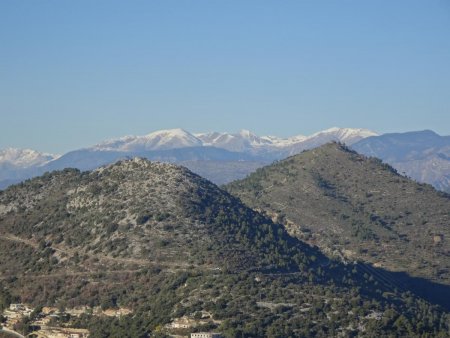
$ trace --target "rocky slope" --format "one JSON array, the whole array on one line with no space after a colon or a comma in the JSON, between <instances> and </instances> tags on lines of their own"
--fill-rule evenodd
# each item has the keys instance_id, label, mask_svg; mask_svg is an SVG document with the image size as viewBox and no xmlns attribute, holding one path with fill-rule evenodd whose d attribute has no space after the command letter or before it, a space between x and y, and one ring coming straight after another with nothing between
<instances>
[{"instance_id":1,"label":"rocky slope","mask_svg":"<svg viewBox=\"0 0 450 338\"><path fill-rule=\"evenodd\" d=\"M100 254L133 259L142 259L164 263L185 265L190 264L199 265L208 263L211 267L226 266L231 269L256 267L264 260L268 267L273 263L268 257L259 256L258 244L248 237L248 246L235 241L234 236L241 232L248 232L267 241L264 231L277 232L275 226L255 212L237 203L235 199L212 184L182 167L136 158L86 173L81 173L75 170L66 170L53 175L46 175L40 178L6 190L1 196L1 230L37 242L54 242L69 249L75 249L88 254ZM217 245L235 257L236 261L227 262L225 258L216 256L219 252ZM206 258L196 251L211 251Z\"/></svg>"},{"instance_id":2,"label":"rocky slope","mask_svg":"<svg viewBox=\"0 0 450 338\"><path fill-rule=\"evenodd\" d=\"M450 235L450 197L425 184L419 184L399 174L391 167L376 159L364 157L342 145L332 143L289 158L258 170L246 179L229 184L226 189L249 205L284 223L291 233L316 245L332 255L343 256L347 260L361 260L391 271L402 271L414 276L429 279L450 285L450 246L448 242Z\"/></svg>"},{"instance_id":3,"label":"rocky slope","mask_svg":"<svg viewBox=\"0 0 450 338\"><path fill-rule=\"evenodd\" d=\"M378 275L367 270L361 265L347 265L327 258L318 250L289 235L283 227L242 204L238 199L184 168L169 164L155 163L140 159L131 159L84 173L71 169L44 175L0 192L0 301L7 292L10 299L39 305L56 305L60 307L83 305L109 307L126 306L133 309L133 314L119 319L102 319L89 315L80 318L77 325L89 328L93 337L145 337L151 334L187 334L170 324L188 317L196 324L188 330L213 330L222 332L227 338L241 335L252 337L279 335L290 336L314 335L320 337L363 332L379 336L400 332L414 336L425 332L446 333L448 316L444 310L410 294L400 292Z\"/></svg>"}]
</instances>

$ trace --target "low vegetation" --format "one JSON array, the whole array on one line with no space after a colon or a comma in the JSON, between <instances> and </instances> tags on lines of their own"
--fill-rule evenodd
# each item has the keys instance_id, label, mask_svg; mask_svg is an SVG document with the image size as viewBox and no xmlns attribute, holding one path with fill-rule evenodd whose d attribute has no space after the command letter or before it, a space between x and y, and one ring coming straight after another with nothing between
<instances>
[{"instance_id":1,"label":"low vegetation","mask_svg":"<svg viewBox=\"0 0 450 338\"><path fill-rule=\"evenodd\" d=\"M288 233L283 225L243 205L240 200L184 168L137 159L120 162L91 172L68 170L47 174L0 192L0 306L7 307L12 301L41 306L55 306L61 309L82 305L106 308L126 307L133 309L133 314L115 318L100 317L87 313L78 318L61 318L72 326L88 328L92 337L133 337L164 336L170 333L184 334L198 330L212 330L221 332L227 337L269 337L310 336L327 337L335 335L352 336L363 332L370 336L406 335L411 337L427 335L444 336L449 333L449 317L446 310L391 285L376 272L358 264L343 264L340 260L327 258L317 247L308 245ZM187 328L175 328L170 324L181 318L188 318L197 324Z\"/></svg>"},{"instance_id":2,"label":"low vegetation","mask_svg":"<svg viewBox=\"0 0 450 338\"><path fill-rule=\"evenodd\" d=\"M226 189L248 205L283 223L292 235L319 247L331 257L340 257L346 261L360 261L368 263L372 266L395 272L404 272L411 276L450 286L450 197L428 185L417 183L399 174L391 167L374 158L367 158L352 151L340 144L332 143L289 158L258 170L247 178L227 185ZM399 280L397 284L403 284L406 280Z\"/></svg>"}]
</instances>

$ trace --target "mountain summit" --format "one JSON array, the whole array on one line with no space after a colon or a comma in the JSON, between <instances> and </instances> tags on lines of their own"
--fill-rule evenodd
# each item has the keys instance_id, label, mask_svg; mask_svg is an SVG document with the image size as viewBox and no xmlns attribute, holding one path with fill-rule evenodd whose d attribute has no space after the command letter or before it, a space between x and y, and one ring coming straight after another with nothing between
<instances>
[{"instance_id":1,"label":"mountain summit","mask_svg":"<svg viewBox=\"0 0 450 338\"><path fill-rule=\"evenodd\" d=\"M57 158L58 156L50 154L44 153L29 149L7 148L0 151L0 165L8 165L19 168L26 168L32 166L39 166Z\"/></svg>"},{"instance_id":2,"label":"mountain summit","mask_svg":"<svg viewBox=\"0 0 450 338\"><path fill-rule=\"evenodd\" d=\"M264 212L275 219L284 223L293 235L317 245L325 251L349 260L362 260L391 271L403 271L413 276L425 278L450 285L450 261L448 241L450 237L450 197L425 184L419 184L397 173L393 168L377 159L365 157L340 144L331 143L288 158L258 170L245 179L228 184L227 191L239 197L248 205Z\"/></svg>"},{"instance_id":3,"label":"mountain summit","mask_svg":"<svg viewBox=\"0 0 450 338\"><path fill-rule=\"evenodd\" d=\"M6 148L6 149L0 151L0 190L2 185L1 182L5 182L5 186L18 180L29 177L28 170L33 170L33 168L40 168L44 166L48 163L58 158L57 155L48 154L29 149Z\"/></svg>"},{"instance_id":4,"label":"mountain summit","mask_svg":"<svg viewBox=\"0 0 450 338\"><path fill-rule=\"evenodd\" d=\"M162 130L153 132L144 136L128 136L114 140L103 142L91 148L95 150L131 152L137 152L155 150L163 150L190 147L202 146L202 142L192 134L182 129L178 129Z\"/></svg>"},{"instance_id":5,"label":"mountain summit","mask_svg":"<svg viewBox=\"0 0 450 338\"><path fill-rule=\"evenodd\" d=\"M272 239L288 241L282 227L277 225L241 204L238 200L208 181L194 174L185 168L168 163L152 162L139 158L121 161L85 174L72 169L38 178L28 183L8 189L0 196L2 221L0 230L22 237L31 238L36 242L43 241L56 242L70 250L76 249L87 254L100 254L132 259L145 259L159 263L204 265L234 270L254 268L276 269L278 263L258 249L270 231ZM280 266L286 268L297 265L288 254L278 251L276 257L285 257ZM52 208L66 210L62 213L51 213ZM199 249L212 251L205 258ZM237 237L253 234L241 242ZM13 195L16 200L12 203L8 202ZM229 257L223 257L225 251Z\"/></svg>"}]
</instances>

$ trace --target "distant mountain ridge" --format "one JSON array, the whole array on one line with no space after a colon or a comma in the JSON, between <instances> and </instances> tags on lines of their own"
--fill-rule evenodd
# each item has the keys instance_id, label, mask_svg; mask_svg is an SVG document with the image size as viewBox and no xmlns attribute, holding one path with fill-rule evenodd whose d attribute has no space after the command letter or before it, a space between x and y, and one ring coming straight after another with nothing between
<instances>
[{"instance_id":1,"label":"distant mountain ridge","mask_svg":"<svg viewBox=\"0 0 450 338\"><path fill-rule=\"evenodd\" d=\"M108 140L87 148L75 150L60 156L40 153L35 151L9 148L0 152L0 189L46 172L71 167L83 170L90 170L121 159L137 156L159 161L180 164L217 184L225 184L237 179L242 179L259 168L270 163L331 142L343 143L360 153L372 157L376 157L391 165L400 173L408 176L422 183L427 183L442 191L450 192L450 136L441 136L430 130L379 135L367 129L339 128L335 127L306 136L301 135L285 138L273 136L259 136L247 130L234 133L211 132L207 133L191 133L182 129L159 130L142 136L129 136Z\"/></svg>"},{"instance_id":2,"label":"distant mountain ridge","mask_svg":"<svg viewBox=\"0 0 450 338\"><path fill-rule=\"evenodd\" d=\"M264 136L260 137L247 130L243 130L238 133L218 133L218 132L194 134L179 128L167 130L159 130L143 136L127 136L102 142L91 147L72 151L60 156L56 156L38 153L31 150L11 149L3 151L9 156L0 157L0 189L4 188L11 184L42 174L47 171L62 169L70 167L82 170L90 170L98 167L124 158L138 156L161 161L181 164L203 175L217 184L222 184L244 177L255 169L271 162L302 151L306 149L332 141L337 141L351 144L364 138L378 134L365 129L333 128L308 136L301 135L288 138L280 138L272 136ZM24 165L11 167L7 159L12 159L17 163L24 163Z\"/></svg>"},{"instance_id":3,"label":"distant mountain ridge","mask_svg":"<svg viewBox=\"0 0 450 338\"><path fill-rule=\"evenodd\" d=\"M29 149L5 148L7 149L0 150L0 182L3 182L5 186L20 181L23 177L23 172L28 168L36 168L44 165L59 157L56 155L48 154ZM0 184L1 189L1 183Z\"/></svg>"},{"instance_id":4,"label":"distant mountain ridge","mask_svg":"<svg viewBox=\"0 0 450 338\"><path fill-rule=\"evenodd\" d=\"M384 134L379 136L369 137L354 144L350 147L358 152L367 156L376 157L391 165L400 172L420 182L425 182L431 184L439 190L450 192L450 136L441 136L430 130L412 132Z\"/></svg>"},{"instance_id":5,"label":"distant mountain ridge","mask_svg":"<svg viewBox=\"0 0 450 338\"><path fill-rule=\"evenodd\" d=\"M217 133L217 132L195 135L207 145L222 148L232 151L246 152L260 154L269 154L274 153L283 154L283 156L290 155L296 153L314 146L321 145L333 141L338 141L350 145L369 136L375 136L379 134L366 129L340 128L335 127L316 133L309 136L299 135L287 138L281 138L273 136L264 136L260 137L247 130L242 130L238 133L234 134L226 133Z\"/></svg>"},{"instance_id":6,"label":"distant mountain ridge","mask_svg":"<svg viewBox=\"0 0 450 338\"><path fill-rule=\"evenodd\" d=\"M203 133L191 133L181 128L156 131L143 136L126 136L121 138L109 140L96 145L88 149L107 151L134 151L165 150L179 148L195 147L206 146L224 149L235 152L247 152L257 154L266 154L272 152L284 151L288 153L295 149L301 147L302 143L311 144L323 144L332 141L339 141L350 145L366 137L379 135L367 129L340 128L334 127L308 136L299 135L287 138L281 138L273 136L258 136L250 131L244 129L237 133L221 133L217 132Z\"/></svg>"},{"instance_id":7,"label":"distant mountain ridge","mask_svg":"<svg viewBox=\"0 0 450 338\"><path fill-rule=\"evenodd\" d=\"M0 150L0 164L9 164L16 167L28 167L34 165L42 165L48 162L57 158L58 156L56 155L44 153L29 149L5 148L7 149Z\"/></svg>"}]
</instances>

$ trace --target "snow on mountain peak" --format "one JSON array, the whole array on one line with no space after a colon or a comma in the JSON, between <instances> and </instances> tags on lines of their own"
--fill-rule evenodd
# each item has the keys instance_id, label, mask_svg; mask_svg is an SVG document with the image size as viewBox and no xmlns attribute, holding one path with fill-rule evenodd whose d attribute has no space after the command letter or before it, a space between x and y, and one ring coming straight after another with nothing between
<instances>
[{"instance_id":1,"label":"snow on mountain peak","mask_svg":"<svg viewBox=\"0 0 450 338\"><path fill-rule=\"evenodd\" d=\"M37 166L42 165L58 157L57 155L43 153L30 149L7 148L0 151L0 164L6 163L17 167L26 168L32 166Z\"/></svg>"},{"instance_id":2,"label":"snow on mountain peak","mask_svg":"<svg viewBox=\"0 0 450 338\"><path fill-rule=\"evenodd\" d=\"M330 141L331 140L339 141L350 145L364 138L371 136L378 136L378 134L374 132L367 129L357 128L345 128L334 127L315 133L306 138L310 140L321 138L323 139L331 137Z\"/></svg>"},{"instance_id":3,"label":"snow on mountain peak","mask_svg":"<svg viewBox=\"0 0 450 338\"><path fill-rule=\"evenodd\" d=\"M274 136L257 136L250 131L245 129L236 134L212 132L195 134L203 143L203 145L218 147L233 151L248 151L252 152L267 151L278 151L284 149L291 153L297 153L300 149L304 149L320 145L328 142L335 141L343 142L350 145L366 137L378 135L368 129L358 129L333 127L308 136L301 135L285 138L281 138Z\"/></svg>"},{"instance_id":4,"label":"snow on mountain peak","mask_svg":"<svg viewBox=\"0 0 450 338\"><path fill-rule=\"evenodd\" d=\"M131 151L136 152L141 151L158 150L178 148L200 146L202 146L202 141L190 133L182 129L178 128L177 129L159 130L143 136L129 136L101 143L90 149L99 150L122 151Z\"/></svg>"},{"instance_id":5,"label":"snow on mountain peak","mask_svg":"<svg viewBox=\"0 0 450 338\"><path fill-rule=\"evenodd\" d=\"M246 129L242 129L239 133L239 135L245 138L251 138L257 136L255 135L250 131Z\"/></svg>"},{"instance_id":6,"label":"snow on mountain peak","mask_svg":"<svg viewBox=\"0 0 450 338\"><path fill-rule=\"evenodd\" d=\"M273 136L264 136L260 137L245 128L237 133L226 133L214 132L193 134L180 128L154 131L146 135L140 136L127 136L106 141L87 149L89 150L102 151L137 152L193 147L211 146L237 152L246 152L256 154L265 154L277 152L285 154L294 154L306 149L315 147L331 141L339 141L350 145L364 138L378 134L366 129L358 129L334 127L308 136L301 135L285 138L281 138ZM40 153L33 150L8 148L0 152L0 164L4 163L19 167L39 166L55 159L54 155Z\"/></svg>"},{"instance_id":7,"label":"snow on mountain peak","mask_svg":"<svg viewBox=\"0 0 450 338\"><path fill-rule=\"evenodd\" d=\"M144 137L151 138L159 136L168 137L187 138L194 136L182 128L173 128L175 129L171 129L161 130L155 131L148 134Z\"/></svg>"},{"instance_id":8,"label":"snow on mountain peak","mask_svg":"<svg viewBox=\"0 0 450 338\"><path fill-rule=\"evenodd\" d=\"M189 147L202 146L202 141L196 137L192 134L188 132L183 129L177 128L178 129L173 129L156 131L147 135L143 137L145 140L145 144L146 150L178 148Z\"/></svg>"}]
</instances>

